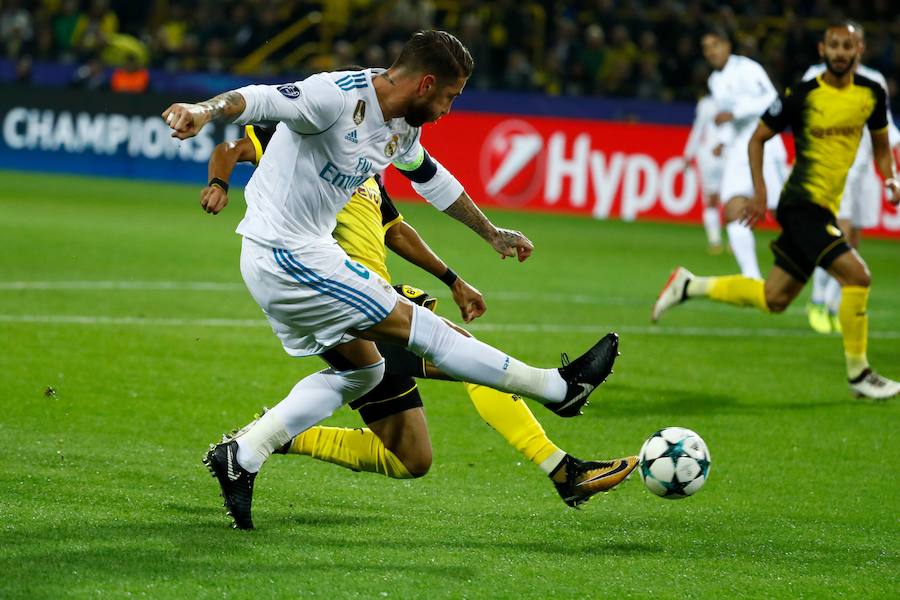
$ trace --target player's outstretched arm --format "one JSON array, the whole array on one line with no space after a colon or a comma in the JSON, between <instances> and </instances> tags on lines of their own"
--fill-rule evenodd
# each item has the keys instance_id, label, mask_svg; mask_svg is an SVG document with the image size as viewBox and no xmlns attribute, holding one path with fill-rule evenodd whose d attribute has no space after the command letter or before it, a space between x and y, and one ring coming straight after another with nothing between
<instances>
[{"instance_id":1,"label":"player's outstretched arm","mask_svg":"<svg viewBox=\"0 0 900 600\"><path fill-rule=\"evenodd\" d=\"M244 112L246 105L244 97L238 91L229 91L198 104L180 103L173 104L162 113L163 118L173 131L172 136L179 139L185 139L195 136L207 122L221 120L231 121Z\"/></svg>"},{"instance_id":2,"label":"player's outstretched arm","mask_svg":"<svg viewBox=\"0 0 900 600\"><path fill-rule=\"evenodd\" d=\"M212 152L208 165L208 184L201 192L200 205L207 213L218 214L228 204L228 189L229 181L235 165L239 162L256 162L256 150L251 140L246 137L240 140L223 142L217 145Z\"/></svg>"},{"instance_id":3,"label":"player's outstretched arm","mask_svg":"<svg viewBox=\"0 0 900 600\"><path fill-rule=\"evenodd\" d=\"M400 221L389 228L385 235L385 243L388 248L409 262L417 266L441 280L450 288L454 301L460 309L463 320L468 322L484 314L486 306L483 296L478 290L466 282L448 267L446 263L431 249L414 228L404 221Z\"/></svg>"},{"instance_id":4,"label":"player's outstretched arm","mask_svg":"<svg viewBox=\"0 0 900 600\"><path fill-rule=\"evenodd\" d=\"M521 263L531 255L534 247L531 241L520 232L496 227L491 222L474 203L466 192L462 192L458 199L446 209L443 212L467 226L488 242L503 258L516 256Z\"/></svg>"},{"instance_id":5,"label":"player's outstretched arm","mask_svg":"<svg viewBox=\"0 0 900 600\"><path fill-rule=\"evenodd\" d=\"M764 143L776 135L765 123L760 122L753 134L748 145L748 151L754 190L754 198L745 206L742 222L750 227L761 221L765 220L767 205L767 190L763 176Z\"/></svg>"},{"instance_id":6,"label":"player's outstretched arm","mask_svg":"<svg viewBox=\"0 0 900 600\"><path fill-rule=\"evenodd\" d=\"M889 201L895 205L900 204L900 182L898 182L894 161L889 141L888 130L882 130L880 131L871 133L874 157L876 165L880 174L884 180L885 187L887 188Z\"/></svg>"}]
</instances>

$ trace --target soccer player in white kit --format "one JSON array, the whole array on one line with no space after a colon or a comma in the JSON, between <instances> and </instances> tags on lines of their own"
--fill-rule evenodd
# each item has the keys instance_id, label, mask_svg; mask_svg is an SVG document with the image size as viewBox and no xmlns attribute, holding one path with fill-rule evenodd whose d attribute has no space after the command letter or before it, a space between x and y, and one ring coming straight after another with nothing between
<instances>
[{"instance_id":1,"label":"soccer player in white kit","mask_svg":"<svg viewBox=\"0 0 900 600\"><path fill-rule=\"evenodd\" d=\"M724 218L730 246L743 275L757 279L761 278L752 230L741 222L744 209L754 196L748 152L748 144L761 115L777 97L777 92L760 64L746 57L733 54L730 39L724 30L712 28L702 36L701 41L704 56L714 70L707 82L717 110L714 122L718 126L719 140L724 146L723 157L724 161L720 194L724 207ZM769 209L774 209L781 189L787 176L786 153L781 137L777 135L766 144L764 175L770 203Z\"/></svg>"},{"instance_id":2,"label":"soccer player in white kit","mask_svg":"<svg viewBox=\"0 0 900 600\"><path fill-rule=\"evenodd\" d=\"M715 117L718 111L714 100L708 95L704 95L697 103L694 121L683 151L686 170L691 162L695 162L700 176L702 192L703 207L702 218L707 238L709 254L720 254L722 250L720 206L720 198L719 193L722 175L722 155L723 145L718 137Z\"/></svg>"},{"instance_id":3,"label":"soccer player in white kit","mask_svg":"<svg viewBox=\"0 0 900 600\"><path fill-rule=\"evenodd\" d=\"M875 172L873 148L870 137L863 134L856 157L848 174L838 217L838 224L844 232L851 247L858 248L861 240L861 230L878 225L883 195L881 181ZM811 300L806 307L809 324L815 331L825 334L841 331L838 314L841 298L841 284L823 269L816 268L812 280ZM878 83L887 91L888 87L885 77L879 71L858 63L855 72ZM889 142L895 153L900 149L900 134L888 106ZM809 67L802 79L811 80L825 72L826 64L820 63ZM863 56L865 49L864 29L858 23L854 23L859 46L859 57Z\"/></svg>"},{"instance_id":4,"label":"soccer player in white kit","mask_svg":"<svg viewBox=\"0 0 900 600\"><path fill-rule=\"evenodd\" d=\"M281 402L265 414L239 438L213 446L203 460L220 483L227 510L237 528L253 529L251 510L254 478L273 450L375 387L383 376L384 362L373 341L401 343L454 378L534 398L562 417L579 415L591 392L610 374L619 344L616 334L607 335L582 356L558 369L536 369L450 327L432 312L400 298L384 279L348 257L331 235L338 212L361 183L393 164L413 182L414 189L435 207L478 232L501 256L527 260L534 246L519 232L496 228L473 203L460 183L422 148L420 127L449 113L453 100L462 92L474 65L468 50L453 36L440 30L415 33L390 69L319 73L299 82L277 86L250 85L198 104L173 103L162 115L179 139L191 138L209 121L229 121L241 124L278 121L277 128L245 191L248 211L236 230L242 235L241 270L245 282L289 354L300 357L333 350L355 368L341 371L330 368L302 379Z\"/></svg>"}]
</instances>

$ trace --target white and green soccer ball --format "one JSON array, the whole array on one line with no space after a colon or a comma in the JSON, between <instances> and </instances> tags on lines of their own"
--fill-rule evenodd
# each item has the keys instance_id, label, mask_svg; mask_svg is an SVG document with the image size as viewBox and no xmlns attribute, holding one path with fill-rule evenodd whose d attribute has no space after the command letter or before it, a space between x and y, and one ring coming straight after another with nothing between
<instances>
[{"instance_id":1,"label":"white and green soccer ball","mask_svg":"<svg viewBox=\"0 0 900 600\"><path fill-rule=\"evenodd\" d=\"M704 440L692 430L679 427L669 427L656 432L644 442L639 455L639 467L642 480L648 489L656 495L669 499L680 499L694 494L703 486L709 474L711 458Z\"/></svg>"}]
</instances>

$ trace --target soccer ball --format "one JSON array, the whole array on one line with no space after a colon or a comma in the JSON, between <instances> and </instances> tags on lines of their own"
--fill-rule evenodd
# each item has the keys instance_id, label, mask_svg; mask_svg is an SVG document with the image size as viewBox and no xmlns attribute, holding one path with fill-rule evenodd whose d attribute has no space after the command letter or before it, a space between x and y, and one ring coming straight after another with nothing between
<instances>
[{"instance_id":1,"label":"soccer ball","mask_svg":"<svg viewBox=\"0 0 900 600\"><path fill-rule=\"evenodd\" d=\"M706 444L701 437L691 430L679 427L668 427L655 433L644 442L639 455L639 464L641 477L647 488L656 495L669 499L680 499L695 493L702 487L708 477L711 460Z\"/></svg>"}]
</instances>

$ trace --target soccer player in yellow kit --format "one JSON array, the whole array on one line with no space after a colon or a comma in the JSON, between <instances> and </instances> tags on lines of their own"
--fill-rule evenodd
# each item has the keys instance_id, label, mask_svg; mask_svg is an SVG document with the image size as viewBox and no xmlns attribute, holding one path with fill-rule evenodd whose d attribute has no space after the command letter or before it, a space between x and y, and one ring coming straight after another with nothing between
<instances>
[{"instance_id":1,"label":"soccer player in yellow kit","mask_svg":"<svg viewBox=\"0 0 900 600\"><path fill-rule=\"evenodd\" d=\"M653 307L652 320L657 320L662 312L690 298L701 297L737 305L756 307L767 312L782 313L800 292L817 265L833 276L842 285L842 298L839 311L849 387L856 396L879 400L900 394L900 383L879 375L870 368L867 357L867 302L872 278L862 258L848 243L836 220L848 171L853 163L865 126L871 136L875 160L893 204L900 204L900 183L896 178L889 142L886 91L877 83L854 72L860 56L858 38L851 22L828 26L818 47L827 70L816 78L797 84L772 104L764 114L748 146L756 198L745 210L744 220L751 225L766 217L766 190L762 175L763 143L790 125L796 140L796 160L792 173L783 189L776 215L783 232L772 244L775 263L765 282L737 275L721 277L698 277L681 267L674 271Z\"/></svg>"},{"instance_id":2,"label":"soccer player in yellow kit","mask_svg":"<svg viewBox=\"0 0 900 600\"><path fill-rule=\"evenodd\" d=\"M432 451L422 402L414 378L450 379L434 366L400 346L379 343L378 347L386 362L386 374L377 388L349 405L359 412L368 428L360 429L315 426L301 433L277 452L306 455L358 471L376 472L393 478L411 478L426 475L432 461ZM480 293L454 273L404 220L376 178L370 178L357 189L346 206L339 212L333 236L349 257L390 281L386 265L386 246L405 259L440 279L449 287L464 320L468 322L484 313L485 305ZM550 440L523 400L519 397L465 382L466 391L482 418L520 452L550 477L567 506L578 507L597 493L608 491L626 479L638 462L634 456L604 461L581 461L562 450ZM241 140L222 143L214 150L209 163L209 184L201 193L201 206L209 213L218 214L227 204L228 180L236 162L258 163L275 128L248 125ZM434 310L436 300L424 292L406 285L399 285L394 288L410 300ZM334 368L342 370L344 360L338 353L329 351L321 356ZM232 434L238 437L245 428Z\"/></svg>"}]
</instances>

